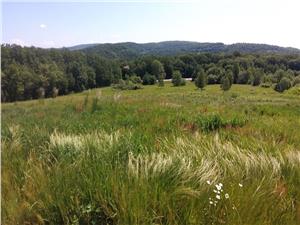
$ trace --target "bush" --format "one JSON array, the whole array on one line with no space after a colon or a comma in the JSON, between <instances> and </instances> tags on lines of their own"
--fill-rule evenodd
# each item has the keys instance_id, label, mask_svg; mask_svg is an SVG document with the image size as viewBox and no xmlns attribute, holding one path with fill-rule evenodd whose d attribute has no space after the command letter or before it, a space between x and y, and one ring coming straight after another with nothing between
<instances>
[{"instance_id":1,"label":"bush","mask_svg":"<svg viewBox=\"0 0 300 225\"><path fill-rule=\"evenodd\" d=\"M186 84L185 81L185 79L183 79L181 74L180 71L175 71L173 74L172 78L172 82L174 86L181 86Z\"/></svg>"},{"instance_id":2,"label":"bush","mask_svg":"<svg viewBox=\"0 0 300 225\"><path fill-rule=\"evenodd\" d=\"M274 89L276 90L274 91L280 92L284 92L284 91L289 89L289 87L290 89L292 85L290 80L288 78L284 77L280 80L280 82L276 84Z\"/></svg>"},{"instance_id":3,"label":"bush","mask_svg":"<svg viewBox=\"0 0 300 225\"><path fill-rule=\"evenodd\" d=\"M209 116L205 116L207 117L202 116L198 118L197 122L196 122L199 128L203 131L207 132L216 130L222 127L223 121L222 123L222 118L218 115L211 115Z\"/></svg>"},{"instance_id":4,"label":"bush","mask_svg":"<svg viewBox=\"0 0 300 225\"><path fill-rule=\"evenodd\" d=\"M133 83L131 80L118 80L120 81L116 84L115 84L111 86L115 89L126 90L135 90L140 89L143 87L139 84L137 83Z\"/></svg>"},{"instance_id":5,"label":"bush","mask_svg":"<svg viewBox=\"0 0 300 225\"><path fill-rule=\"evenodd\" d=\"M129 80L133 83L136 84L142 84L142 81L140 77L135 75L134 75L130 77L129 76Z\"/></svg>"},{"instance_id":6,"label":"bush","mask_svg":"<svg viewBox=\"0 0 300 225\"><path fill-rule=\"evenodd\" d=\"M154 85L156 82L156 78L155 76L148 73L146 73L143 78L143 85Z\"/></svg>"},{"instance_id":7,"label":"bush","mask_svg":"<svg viewBox=\"0 0 300 225\"><path fill-rule=\"evenodd\" d=\"M295 86L299 84L300 84L300 76L299 76L295 77L295 78L293 82L293 86Z\"/></svg>"},{"instance_id":8,"label":"bush","mask_svg":"<svg viewBox=\"0 0 300 225\"><path fill-rule=\"evenodd\" d=\"M246 120L243 118L234 117L234 118L228 120L222 119L222 117L221 116L217 114L212 114L214 115L204 116L199 116L196 122L197 125L202 131L207 132L208 132L220 129L221 128L229 126L230 127L241 127L245 125L246 124Z\"/></svg>"},{"instance_id":9,"label":"bush","mask_svg":"<svg viewBox=\"0 0 300 225\"><path fill-rule=\"evenodd\" d=\"M228 91L231 87L230 78L229 80L228 76L224 76L222 79L221 84L221 86L220 86L223 91Z\"/></svg>"}]
</instances>

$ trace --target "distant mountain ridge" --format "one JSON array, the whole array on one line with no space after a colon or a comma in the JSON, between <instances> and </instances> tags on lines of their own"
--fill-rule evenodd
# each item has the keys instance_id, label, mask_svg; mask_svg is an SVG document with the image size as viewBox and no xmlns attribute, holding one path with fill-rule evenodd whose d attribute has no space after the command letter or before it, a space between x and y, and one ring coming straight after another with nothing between
<instances>
[{"instance_id":1,"label":"distant mountain ridge","mask_svg":"<svg viewBox=\"0 0 300 225\"><path fill-rule=\"evenodd\" d=\"M296 48L275 46L275 45L262 44L244 43L239 43L227 45L223 43L212 43L206 42L202 43L198 42L182 41L166 41L162 42L158 42L144 43L143 44L131 42L116 43L92 44L86 44L73 46L68 48L69 50L74 51L82 51L88 53L93 53L101 55L108 58L134 58L139 57L145 55L174 55L190 53L210 52L211 53L232 53L236 51L243 53L268 53L291 54L300 54L300 50Z\"/></svg>"}]
</instances>

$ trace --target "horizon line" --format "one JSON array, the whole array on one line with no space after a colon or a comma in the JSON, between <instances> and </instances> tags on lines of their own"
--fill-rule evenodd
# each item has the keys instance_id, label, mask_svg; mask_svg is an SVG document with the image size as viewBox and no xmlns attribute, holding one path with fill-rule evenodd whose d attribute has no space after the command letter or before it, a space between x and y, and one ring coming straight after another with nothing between
<instances>
[{"instance_id":1,"label":"horizon line","mask_svg":"<svg viewBox=\"0 0 300 225\"><path fill-rule=\"evenodd\" d=\"M163 41L158 41L140 42L130 41L110 42L96 42L84 43L80 43L68 46L54 47L42 47L35 45L21 45L17 43L1 43L1 45L15 45L23 47L32 47L46 49L55 49L70 48L82 45L92 45L117 44L131 43L136 44L149 44L153 43L153 44L157 43L170 42L183 42L198 43L202 44L206 43L211 44L222 44L228 46L228 45L243 44L250 44L263 45L267 45L277 47L286 48L290 48L295 49L300 51L300 48L295 47L291 46L283 46L275 44L264 43L246 42L234 42L232 43L216 42L203 41L203 42L198 41L178 40L165 40Z\"/></svg>"}]
</instances>

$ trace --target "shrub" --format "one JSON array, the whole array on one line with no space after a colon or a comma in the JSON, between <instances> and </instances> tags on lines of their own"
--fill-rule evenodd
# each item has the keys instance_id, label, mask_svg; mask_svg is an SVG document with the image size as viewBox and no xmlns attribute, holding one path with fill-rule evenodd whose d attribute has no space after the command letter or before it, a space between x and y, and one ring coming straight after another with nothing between
<instances>
[{"instance_id":1,"label":"shrub","mask_svg":"<svg viewBox=\"0 0 300 225\"><path fill-rule=\"evenodd\" d=\"M293 82L293 86L297 86L295 85L300 84L300 76L299 76L295 77L295 78Z\"/></svg>"},{"instance_id":2,"label":"shrub","mask_svg":"<svg viewBox=\"0 0 300 225\"><path fill-rule=\"evenodd\" d=\"M202 116L198 118L197 123L198 127L202 130L206 132L213 131L218 129L223 126L221 125L223 124L222 119L219 115L211 115L207 116Z\"/></svg>"},{"instance_id":3,"label":"shrub","mask_svg":"<svg viewBox=\"0 0 300 225\"><path fill-rule=\"evenodd\" d=\"M129 79L132 83L137 84L141 84L142 82L141 78L139 77L140 76L134 75L130 77L129 78Z\"/></svg>"},{"instance_id":4,"label":"shrub","mask_svg":"<svg viewBox=\"0 0 300 225\"><path fill-rule=\"evenodd\" d=\"M174 86L180 86L185 85L185 79L183 79L181 74L180 71L175 71L173 74L172 78L172 82Z\"/></svg>"},{"instance_id":5,"label":"shrub","mask_svg":"<svg viewBox=\"0 0 300 225\"><path fill-rule=\"evenodd\" d=\"M198 73L197 72L197 77L195 81L195 83L196 87L200 88L202 91L205 86L206 86L207 82L207 78L205 73L203 69L200 69Z\"/></svg>"},{"instance_id":6,"label":"shrub","mask_svg":"<svg viewBox=\"0 0 300 225\"><path fill-rule=\"evenodd\" d=\"M143 78L143 85L152 85L156 83L156 78L155 76L148 73L146 73Z\"/></svg>"},{"instance_id":7,"label":"shrub","mask_svg":"<svg viewBox=\"0 0 300 225\"><path fill-rule=\"evenodd\" d=\"M283 91L287 90L292 86L291 82L288 78L284 77L279 81L281 82L277 83L274 89L276 90L274 91L281 92L285 92Z\"/></svg>"},{"instance_id":8,"label":"shrub","mask_svg":"<svg viewBox=\"0 0 300 225\"><path fill-rule=\"evenodd\" d=\"M216 114L212 114L214 115L202 116L198 117L196 123L197 125L202 131L207 132L208 132L220 129L221 128L229 126L230 127L241 127L245 125L246 124L246 120L243 118L234 117L234 118L227 120L223 119L220 115Z\"/></svg>"},{"instance_id":9,"label":"shrub","mask_svg":"<svg viewBox=\"0 0 300 225\"><path fill-rule=\"evenodd\" d=\"M231 88L231 84L229 79L228 76L224 76L222 79L221 84L221 88L223 91L227 91Z\"/></svg>"},{"instance_id":10,"label":"shrub","mask_svg":"<svg viewBox=\"0 0 300 225\"><path fill-rule=\"evenodd\" d=\"M120 81L116 84L115 84L111 86L115 89L126 90L135 90L140 89L143 87L139 84L137 83L133 83L131 80L118 80Z\"/></svg>"}]
</instances>

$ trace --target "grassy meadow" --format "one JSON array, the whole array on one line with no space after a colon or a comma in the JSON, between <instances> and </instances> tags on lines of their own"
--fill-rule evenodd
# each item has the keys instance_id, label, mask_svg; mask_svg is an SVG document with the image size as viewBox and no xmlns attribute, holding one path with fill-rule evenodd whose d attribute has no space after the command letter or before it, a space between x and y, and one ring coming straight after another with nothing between
<instances>
[{"instance_id":1,"label":"grassy meadow","mask_svg":"<svg viewBox=\"0 0 300 225\"><path fill-rule=\"evenodd\" d=\"M290 91L280 94L270 88L254 87L246 85L235 85L227 92L221 91L219 85L208 85L203 92L196 89L193 83L188 82L186 86L174 87L168 82L163 88L156 86L144 86L142 90L120 91L108 87L55 98L2 104L2 127L1 131L2 151L2 224L12 225L19 224L67 224L172 225L228 224L233 225L295 225L300 224L300 96Z\"/></svg>"}]
</instances>

